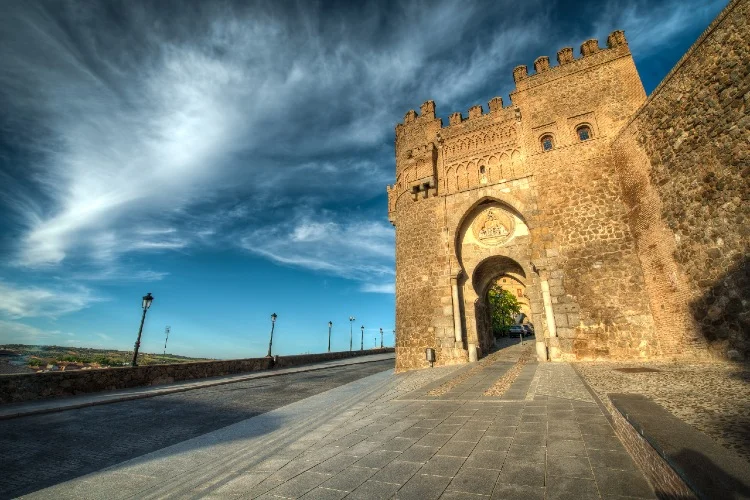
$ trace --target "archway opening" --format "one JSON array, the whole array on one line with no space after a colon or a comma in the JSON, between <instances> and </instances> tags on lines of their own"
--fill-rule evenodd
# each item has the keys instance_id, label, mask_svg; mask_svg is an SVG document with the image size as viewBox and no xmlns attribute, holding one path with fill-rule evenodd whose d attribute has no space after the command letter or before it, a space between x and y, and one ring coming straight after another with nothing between
<instances>
[{"instance_id":1,"label":"archway opening","mask_svg":"<svg viewBox=\"0 0 750 500\"><path fill-rule=\"evenodd\" d=\"M509 257L497 255L486 258L476 267L472 280L477 296L475 314L477 322L477 333L482 349L508 345L511 338L517 342L522 336L528 337L534 335L533 326L530 322L531 313L530 302L526 292L527 284L526 273L521 265Z\"/></svg>"},{"instance_id":2,"label":"archway opening","mask_svg":"<svg viewBox=\"0 0 750 500\"><path fill-rule=\"evenodd\" d=\"M495 339L504 338L513 336L517 337L522 334L529 335L531 327L520 332L515 326L521 324L529 324L530 313L530 304L525 292L527 286L518 276L504 274L495 279L487 291L486 301L490 318L492 333Z\"/></svg>"}]
</instances>

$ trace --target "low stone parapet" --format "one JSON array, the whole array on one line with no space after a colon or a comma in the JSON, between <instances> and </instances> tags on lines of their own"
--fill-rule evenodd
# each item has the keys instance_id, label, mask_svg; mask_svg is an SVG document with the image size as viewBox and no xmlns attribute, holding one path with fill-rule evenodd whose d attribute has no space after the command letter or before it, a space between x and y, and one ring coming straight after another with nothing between
<instances>
[{"instance_id":1,"label":"low stone parapet","mask_svg":"<svg viewBox=\"0 0 750 500\"><path fill-rule=\"evenodd\" d=\"M623 443L654 487L659 498L692 499L711 499L750 498L750 464L731 451L717 444L714 440L690 426L647 397L639 394L608 394L612 408L613 426Z\"/></svg>"},{"instance_id":2,"label":"low stone parapet","mask_svg":"<svg viewBox=\"0 0 750 500\"><path fill-rule=\"evenodd\" d=\"M376 354L390 353L394 352L394 348L384 348L380 349L374 349L359 351L344 351L327 353L294 355L286 356L278 356L275 361L274 368L285 368L315 363L343 359L365 355Z\"/></svg>"},{"instance_id":3,"label":"low stone parapet","mask_svg":"<svg viewBox=\"0 0 750 500\"><path fill-rule=\"evenodd\" d=\"M352 351L284 356L230 360L209 361L132 367L121 367L60 372L0 375L0 404L15 403L46 398L70 396L79 394L146 386L160 385L180 381L238 374L275 368L285 368L326 361L336 360L366 355L393 352L394 348L385 348L360 351Z\"/></svg>"}]
</instances>

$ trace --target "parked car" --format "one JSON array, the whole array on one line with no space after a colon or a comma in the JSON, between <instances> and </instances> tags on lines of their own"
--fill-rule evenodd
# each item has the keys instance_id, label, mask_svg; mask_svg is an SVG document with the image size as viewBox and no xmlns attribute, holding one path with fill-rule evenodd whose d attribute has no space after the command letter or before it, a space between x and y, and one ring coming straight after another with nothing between
<instances>
[{"instance_id":1,"label":"parked car","mask_svg":"<svg viewBox=\"0 0 750 500\"><path fill-rule=\"evenodd\" d=\"M512 338L513 337L519 337L519 338L523 335L525 335L524 329L522 325L511 325L508 329L508 336Z\"/></svg>"}]
</instances>

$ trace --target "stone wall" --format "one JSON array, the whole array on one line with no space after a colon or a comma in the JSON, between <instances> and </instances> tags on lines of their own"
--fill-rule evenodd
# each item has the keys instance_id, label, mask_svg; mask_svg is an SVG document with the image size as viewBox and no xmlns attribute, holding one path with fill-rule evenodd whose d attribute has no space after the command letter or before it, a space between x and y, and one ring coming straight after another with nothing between
<instances>
[{"instance_id":1,"label":"stone wall","mask_svg":"<svg viewBox=\"0 0 750 500\"><path fill-rule=\"evenodd\" d=\"M252 358L248 359L196 362L162 365L148 365L144 366L25 374L0 375L0 403L14 403L32 400L144 386L166 384L178 381L244 373L270 369L273 365L271 358ZM282 368L318 362L394 351L391 347L364 351L348 351L307 355L281 356L276 357L275 368Z\"/></svg>"},{"instance_id":2,"label":"stone wall","mask_svg":"<svg viewBox=\"0 0 750 500\"><path fill-rule=\"evenodd\" d=\"M399 221L396 231L396 368L399 372L407 367L427 367L424 350L428 347L436 348L436 354L442 359L443 355L438 338L453 337L453 324L450 318L444 318L441 313L446 305L441 302L441 297L450 297L450 276L444 271L445 259L439 221L442 211L440 201L435 197L415 201L409 196L403 196L399 201Z\"/></svg>"},{"instance_id":3,"label":"stone wall","mask_svg":"<svg viewBox=\"0 0 750 500\"><path fill-rule=\"evenodd\" d=\"M629 224L638 244L638 253L646 278L646 289L665 353L673 355L703 355L706 344L715 355L737 359L750 357L750 265L748 250L750 246L750 50L750 0L735 0L730 3L652 94L613 144L620 174L624 198L628 206Z\"/></svg>"},{"instance_id":4,"label":"stone wall","mask_svg":"<svg viewBox=\"0 0 750 500\"><path fill-rule=\"evenodd\" d=\"M516 76L517 90L510 95L520 112L526 162L530 163L534 178L536 207L532 230L532 263L549 285L556 335L546 339L552 353L558 352L561 360L653 357L659 353L648 302L641 292L644 280L637 257L635 241L628 227L617 174L610 151L611 140L645 100L646 95L622 32L613 32L605 49L595 40L585 41L581 48L582 57L573 61L564 56L569 53L563 49L558 55L559 67L536 64L536 75L525 76L525 66ZM582 142L576 132L579 126L589 126L590 138ZM549 151L543 151L541 138L551 136L554 147Z\"/></svg>"}]
</instances>

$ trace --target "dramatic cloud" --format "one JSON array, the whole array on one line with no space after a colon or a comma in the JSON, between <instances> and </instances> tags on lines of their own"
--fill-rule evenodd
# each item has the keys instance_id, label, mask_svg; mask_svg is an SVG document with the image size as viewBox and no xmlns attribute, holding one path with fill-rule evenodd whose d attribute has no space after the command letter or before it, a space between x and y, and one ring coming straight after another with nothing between
<instances>
[{"instance_id":1,"label":"dramatic cloud","mask_svg":"<svg viewBox=\"0 0 750 500\"><path fill-rule=\"evenodd\" d=\"M328 5L309 2L288 3L197 2L187 9L182 2L71 2L7 2L0 23L0 168L0 206L7 216L0 223L0 243L6 262L28 271L64 274L75 280L160 279L167 274L155 267L143 269L129 259L133 254L184 252L230 244L277 262L356 280L364 292L393 292L393 230L385 220L385 184L393 181L393 127L408 109L435 98L441 116L511 91L511 70L517 64L530 64L535 56L621 27L626 30L634 50L648 52L718 10L721 1L697 8L675 1L566 6L540 2L410 2ZM31 287L22 292L42 305L36 308L10 301L0 308L13 317L62 314L85 307L87 289L72 285L73 293Z\"/></svg>"},{"instance_id":2,"label":"dramatic cloud","mask_svg":"<svg viewBox=\"0 0 750 500\"><path fill-rule=\"evenodd\" d=\"M175 213L221 196L227 190L257 199L260 204L271 195L289 200L297 190L323 202L351 192L372 197L382 193L391 162L351 161L356 148L374 149L377 160L391 158L388 150L382 157L377 153L410 100L429 97L451 100L472 92L513 53L506 48L535 34L527 26L498 30L463 64L432 60L455 43L445 36L466 29L480 13L477 5L437 4L425 9L418 5L403 7L402 15L386 19L372 7L372 16L356 19L353 11L326 19L323 12L308 7L289 12L259 7L251 11L211 3L202 9L203 24L179 11L124 7L115 21L103 7L80 8L73 2L62 10L14 5L6 19L8 36L1 55L6 63L0 81L6 92L3 101L14 111L12 124L35 159L33 170L43 198L23 190L6 193L24 228L16 258L21 265L33 268L59 264L72 256L90 256L106 263L129 251L184 249L195 239L177 228L167 233L132 231L139 221L172 223ZM417 14L428 29L415 38L411 19ZM168 18L173 32L158 25ZM119 30L102 29L116 23ZM307 159L329 155L325 161ZM414 78L421 71L428 78ZM388 30L377 28L384 21Z\"/></svg>"},{"instance_id":3,"label":"dramatic cloud","mask_svg":"<svg viewBox=\"0 0 750 500\"><path fill-rule=\"evenodd\" d=\"M681 33L697 26L707 26L715 16L717 12L727 4L726 0L707 0L696 5L683 2L668 2L660 4L648 1L622 2L608 4L596 24L596 32L604 32L614 26L627 29L627 37L631 46L637 47L637 56L643 57L655 52L663 50L667 44L675 41Z\"/></svg>"}]
</instances>

